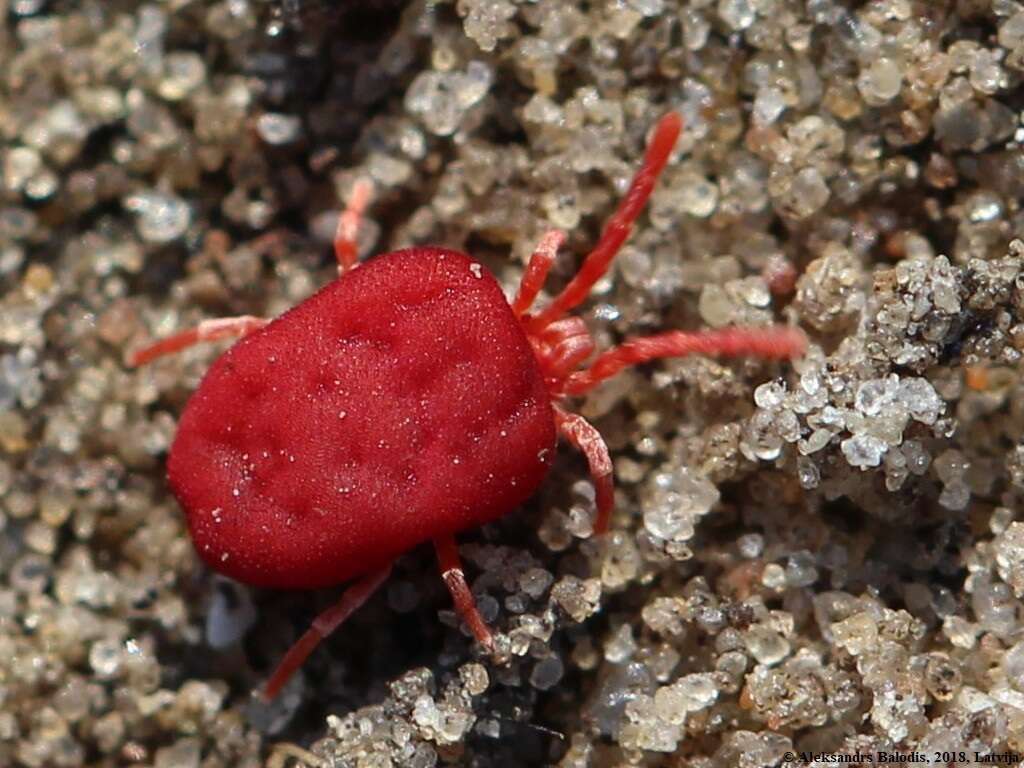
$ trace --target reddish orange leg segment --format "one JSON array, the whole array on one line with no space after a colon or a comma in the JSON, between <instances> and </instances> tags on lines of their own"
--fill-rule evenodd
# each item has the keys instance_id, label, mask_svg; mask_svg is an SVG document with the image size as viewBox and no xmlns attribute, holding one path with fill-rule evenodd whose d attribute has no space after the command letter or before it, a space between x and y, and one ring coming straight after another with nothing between
<instances>
[{"instance_id":1,"label":"reddish orange leg segment","mask_svg":"<svg viewBox=\"0 0 1024 768\"><path fill-rule=\"evenodd\" d=\"M807 337L797 328L786 326L772 326L763 328L737 327L694 332L672 331L627 341L600 354L590 367L568 376L564 390L567 395L582 395L604 380L612 377L625 368L660 358L681 357L696 354L717 357L748 357L760 359L788 359L798 357L806 351Z\"/></svg>"},{"instance_id":2,"label":"reddish orange leg segment","mask_svg":"<svg viewBox=\"0 0 1024 768\"><path fill-rule=\"evenodd\" d=\"M241 338L265 326L269 321L265 319L252 316L238 316L240 317L221 318L202 321L194 328L183 331L160 340L135 352L130 356L129 363L133 366L140 366L160 357L176 353L194 345L203 342L232 338Z\"/></svg>"},{"instance_id":3,"label":"reddish orange leg segment","mask_svg":"<svg viewBox=\"0 0 1024 768\"><path fill-rule=\"evenodd\" d=\"M366 602L388 577L392 567L390 563L383 568L368 574L355 582L346 589L339 601L318 615L313 621L309 629L294 643L258 694L265 701L272 700L322 640L326 638Z\"/></svg>"},{"instance_id":4,"label":"reddish orange leg segment","mask_svg":"<svg viewBox=\"0 0 1024 768\"><path fill-rule=\"evenodd\" d=\"M442 578L451 595L457 613L470 629L476 640L489 651L493 649L493 639L491 631L480 614L474 597L467 584L455 540L452 535L435 538L434 543Z\"/></svg>"},{"instance_id":5,"label":"reddish orange leg segment","mask_svg":"<svg viewBox=\"0 0 1024 768\"><path fill-rule=\"evenodd\" d=\"M575 447L582 452L588 463L596 493L596 519L594 525L594 535L601 535L608 530L611 514L614 504L614 486L612 462L605 442L597 429L578 414L567 412L555 407L556 424L560 433Z\"/></svg>"},{"instance_id":6,"label":"reddish orange leg segment","mask_svg":"<svg viewBox=\"0 0 1024 768\"><path fill-rule=\"evenodd\" d=\"M563 316L586 298L595 284L607 271L611 262L631 233L633 225L639 216L652 192L655 184L666 164L683 126L682 118L678 113L670 112L660 119L645 153L643 161L632 181L629 189L605 227L598 243L586 258L577 274L557 297L530 321L527 329L535 332Z\"/></svg>"},{"instance_id":7,"label":"reddish orange leg segment","mask_svg":"<svg viewBox=\"0 0 1024 768\"><path fill-rule=\"evenodd\" d=\"M356 264L358 256L358 246L357 241L359 226L373 190L372 184L368 179L360 178L354 184L344 211L340 215L333 246L338 264L339 275L343 274Z\"/></svg>"},{"instance_id":8,"label":"reddish orange leg segment","mask_svg":"<svg viewBox=\"0 0 1024 768\"><path fill-rule=\"evenodd\" d=\"M536 298L544 284L557 255L558 250L564 242L566 237L564 232L557 230L549 230L542 237L530 259L522 278L518 293L512 304L514 314L519 317L528 310Z\"/></svg>"}]
</instances>

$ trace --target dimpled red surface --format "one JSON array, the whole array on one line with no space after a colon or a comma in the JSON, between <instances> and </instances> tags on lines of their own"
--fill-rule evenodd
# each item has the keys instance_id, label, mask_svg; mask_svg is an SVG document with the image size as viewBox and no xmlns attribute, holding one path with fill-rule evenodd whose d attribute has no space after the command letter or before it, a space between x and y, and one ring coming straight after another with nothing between
<instances>
[{"instance_id":1,"label":"dimpled red surface","mask_svg":"<svg viewBox=\"0 0 1024 768\"><path fill-rule=\"evenodd\" d=\"M486 269L465 255L435 247L389 253L366 262L225 352L211 368L184 410L168 462L169 483L184 509L196 549L211 567L243 582L278 588L309 588L335 584L378 567L423 541L484 523L511 511L533 493L546 474L556 441L551 403L527 339L495 280Z\"/></svg>"}]
</instances>

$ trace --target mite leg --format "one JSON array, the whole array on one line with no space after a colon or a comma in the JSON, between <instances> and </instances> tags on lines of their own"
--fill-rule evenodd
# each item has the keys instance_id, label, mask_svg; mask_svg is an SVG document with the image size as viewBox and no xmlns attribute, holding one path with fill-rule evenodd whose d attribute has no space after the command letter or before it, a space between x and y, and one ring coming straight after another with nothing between
<instances>
[{"instance_id":1,"label":"mite leg","mask_svg":"<svg viewBox=\"0 0 1024 768\"><path fill-rule=\"evenodd\" d=\"M390 563L380 570L367 574L346 589L339 601L316 617L307 631L294 643L259 693L260 697L265 701L271 701L321 641L332 633L348 618L363 605L388 577L392 567Z\"/></svg>"},{"instance_id":2,"label":"mite leg","mask_svg":"<svg viewBox=\"0 0 1024 768\"><path fill-rule=\"evenodd\" d=\"M202 321L196 327L172 335L134 352L129 359L129 365L140 366L160 357L178 352L198 343L231 338L241 338L265 326L269 320L252 316L238 316L240 317L221 318Z\"/></svg>"},{"instance_id":3,"label":"mite leg","mask_svg":"<svg viewBox=\"0 0 1024 768\"><path fill-rule=\"evenodd\" d=\"M434 542L442 578L452 597L457 614L467 625L478 642L488 650L493 649L493 639L491 631L480 614L474 597L467 584L454 537L449 535L435 538Z\"/></svg>"},{"instance_id":4,"label":"mite leg","mask_svg":"<svg viewBox=\"0 0 1024 768\"><path fill-rule=\"evenodd\" d=\"M521 280L518 293L512 304L514 314L519 317L529 309L542 287L560 248L566 237L564 232L557 230L550 230L543 235L529 261Z\"/></svg>"},{"instance_id":5,"label":"mite leg","mask_svg":"<svg viewBox=\"0 0 1024 768\"><path fill-rule=\"evenodd\" d=\"M340 215L333 245L338 265L339 275L342 275L355 265L358 257L358 248L357 241L359 226L373 190L372 184L368 179L360 178L354 183L345 209Z\"/></svg>"},{"instance_id":6,"label":"mite leg","mask_svg":"<svg viewBox=\"0 0 1024 768\"><path fill-rule=\"evenodd\" d=\"M666 164L683 126L682 118L677 112L670 112L659 120L646 150L641 166L635 175L625 196L606 225L597 244L585 259L577 274L557 297L530 321L529 330L535 332L561 317L584 300L594 285L606 272L615 256L628 238L656 183Z\"/></svg>"},{"instance_id":7,"label":"mite leg","mask_svg":"<svg viewBox=\"0 0 1024 768\"><path fill-rule=\"evenodd\" d=\"M679 357L697 354L715 357L748 357L760 359L788 359L801 356L808 346L806 336L798 328L786 326L774 326L761 328L738 327L692 332L674 331L630 340L599 355L590 367L569 376L563 389L567 395L581 395L625 368L660 358Z\"/></svg>"},{"instance_id":8,"label":"mite leg","mask_svg":"<svg viewBox=\"0 0 1024 768\"><path fill-rule=\"evenodd\" d=\"M588 463L596 496L596 517L594 525L595 536L607 532L614 503L613 467L606 443L596 428L580 415L555 408L556 424L561 435L582 452Z\"/></svg>"}]
</instances>

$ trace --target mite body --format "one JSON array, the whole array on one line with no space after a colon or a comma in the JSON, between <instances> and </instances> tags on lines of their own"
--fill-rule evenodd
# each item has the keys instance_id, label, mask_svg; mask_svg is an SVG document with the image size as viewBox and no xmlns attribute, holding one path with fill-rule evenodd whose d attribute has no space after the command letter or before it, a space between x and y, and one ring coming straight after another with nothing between
<instances>
[{"instance_id":1,"label":"mite body","mask_svg":"<svg viewBox=\"0 0 1024 768\"><path fill-rule=\"evenodd\" d=\"M359 219L369 197L369 184L357 184L339 224L335 245L340 278L274 321L246 317L207 321L136 352L132 362L141 364L202 341L241 337L211 368L184 411L168 462L169 483L184 509L197 551L212 568L252 585L281 588L314 588L356 579L336 604L320 615L287 655L262 692L272 697L318 643L361 605L386 578L396 556L425 541L434 542L443 578L458 611L482 646L491 647L492 634L479 614L460 565L454 534L510 513L536 490L548 470L559 434L584 453L596 488L596 534L606 531L613 505L612 463L599 432L563 405L626 367L660 358L698 354L782 359L802 354L807 341L798 329L781 326L664 333L628 341L598 354L584 321L567 313L583 302L628 237L670 155L682 126L678 114L670 113L660 120L629 190L573 280L536 314L529 314L565 237L557 230L545 234L526 267L518 294L510 303L486 268L465 254L428 246L389 253L357 265L355 241Z\"/></svg>"}]
</instances>

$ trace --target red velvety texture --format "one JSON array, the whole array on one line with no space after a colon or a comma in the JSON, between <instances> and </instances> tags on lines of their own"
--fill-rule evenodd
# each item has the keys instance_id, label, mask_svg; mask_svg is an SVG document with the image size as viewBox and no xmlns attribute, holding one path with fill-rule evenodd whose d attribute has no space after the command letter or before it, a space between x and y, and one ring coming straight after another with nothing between
<instances>
[{"instance_id":1,"label":"red velvety texture","mask_svg":"<svg viewBox=\"0 0 1024 768\"><path fill-rule=\"evenodd\" d=\"M168 461L169 484L186 513L196 550L212 568L245 583L276 588L311 588L335 584L377 568L420 543L496 519L520 505L543 481L553 456L556 435L551 402L527 338L496 281L483 266L459 252L435 248L415 248L379 256L354 269L263 328L235 344L215 362L186 406Z\"/></svg>"}]
</instances>

